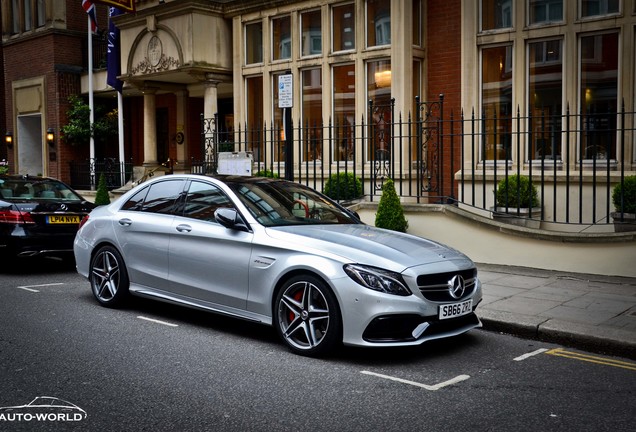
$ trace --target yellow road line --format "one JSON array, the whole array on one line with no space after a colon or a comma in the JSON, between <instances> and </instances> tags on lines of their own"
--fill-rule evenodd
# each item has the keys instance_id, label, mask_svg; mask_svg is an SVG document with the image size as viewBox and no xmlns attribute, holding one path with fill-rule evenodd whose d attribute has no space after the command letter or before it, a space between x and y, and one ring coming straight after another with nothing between
<instances>
[{"instance_id":1,"label":"yellow road line","mask_svg":"<svg viewBox=\"0 0 636 432\"><path fill-rule=\"evenodd\" d=\"M606 357L602 357L568 351L558 348L544 352L546 354L568 358L592 363L615 367L636 371L636 363L622 361L611 359Z\"/></svg>"}]
</instances>

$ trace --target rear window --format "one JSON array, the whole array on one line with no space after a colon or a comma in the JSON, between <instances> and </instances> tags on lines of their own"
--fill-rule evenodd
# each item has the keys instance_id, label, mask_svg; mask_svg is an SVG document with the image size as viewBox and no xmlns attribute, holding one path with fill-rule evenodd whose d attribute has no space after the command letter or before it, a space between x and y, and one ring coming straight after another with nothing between
<instances>
[{"instance_id":1,"label":"rear window","mask_svg":"<svg viewBox=\"0 0 636 432\"><path fill-rule=\"evenodd\" d=\"M62 182L50 179L36 179L22 178L16 179L12 178L10 179L0 179L0 195L4 200L21 199L55 200L57 201L61 200L76 201L83 199Z\"/></svg>"}]
</instances>

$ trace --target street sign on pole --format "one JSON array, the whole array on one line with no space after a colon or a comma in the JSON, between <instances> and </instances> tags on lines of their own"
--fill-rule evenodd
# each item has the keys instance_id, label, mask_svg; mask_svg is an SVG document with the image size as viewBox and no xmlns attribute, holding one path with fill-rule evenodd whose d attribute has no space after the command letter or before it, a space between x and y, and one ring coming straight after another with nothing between
<instances>
[{"instance_id":1,"label":"street sign on pole","mask_svg":"<svg viewBox=\"0 0 636 432\"><path fill-rule=\"evenodd\" d=\"M279 108L289 108L293 107L293 78L292 74L284 74L278 76L278 90Z\"/></svg>"}]
</instances>

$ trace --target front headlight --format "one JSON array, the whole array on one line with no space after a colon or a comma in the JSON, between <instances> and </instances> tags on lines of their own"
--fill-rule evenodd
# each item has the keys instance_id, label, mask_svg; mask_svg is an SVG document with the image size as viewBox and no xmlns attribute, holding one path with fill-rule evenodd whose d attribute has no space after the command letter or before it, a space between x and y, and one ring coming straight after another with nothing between
<instances>
[{"instance_id":1,"label":"front headlight","mask_svg":"<svg viewBox=\"0 0 636 432\"><path fill-rule=\"evenodd\" d=\"M347 275L362 286L376 291L403 296L408 296L412 294L406 285L402 277L399 273L389 271L378 268L353 264L347 264L343 267Z\"/></svg>"}]
</instances>

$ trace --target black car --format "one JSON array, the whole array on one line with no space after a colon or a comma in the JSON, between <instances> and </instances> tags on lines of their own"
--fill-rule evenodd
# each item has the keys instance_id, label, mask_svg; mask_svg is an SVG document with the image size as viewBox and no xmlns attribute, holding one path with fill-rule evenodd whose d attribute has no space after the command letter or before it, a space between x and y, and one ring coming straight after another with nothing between
<instances>
[{"instance_id":1,"label":"black car","mask_svg":"<svg viewBox=\"0 0 636 432\"><path fill-rule=\"evenodd\" d=\"M86 200L69 186L58 180L50 178L26 175L0 175L0 256L7 259L42 256L72 257L74 238L80 222L96 205Z\"/></svg>"}]
</instances>

